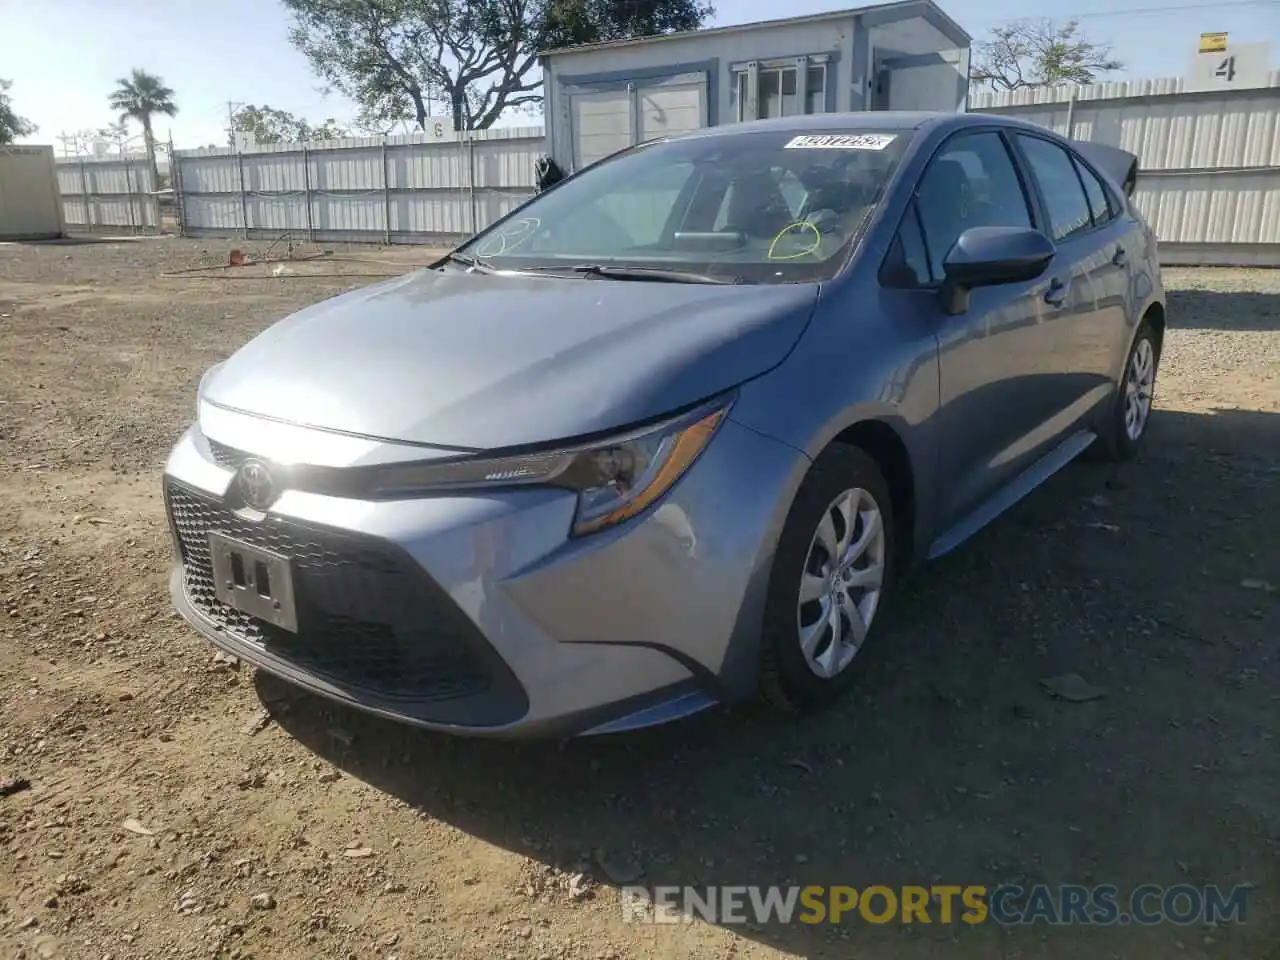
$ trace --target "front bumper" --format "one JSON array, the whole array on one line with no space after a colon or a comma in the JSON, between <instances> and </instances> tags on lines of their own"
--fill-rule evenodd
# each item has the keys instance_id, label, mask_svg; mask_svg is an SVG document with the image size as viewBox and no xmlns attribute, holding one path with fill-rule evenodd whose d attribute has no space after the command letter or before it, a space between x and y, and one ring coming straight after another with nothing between
<instances>
[{"instance_id":1,"label":"front bumper","mask_svg":"<svg viewBox=\"0 0 1280 960\"><path fill-rule=\"evenodd\" d=\"M581 539L568 538L576 498L570 492L536 488L371 503L288 489L264 516L235 508L231 488L235 450L265 458L250 417L239 431L223 417L213 450L193 428L176 446L166 467L165 499L179 557L171 578L172 599L180 614L220 648L318 694L394 719L444 731L505 736L565 736L649 726L753 692L760 613L774 543L795 487L809 462L800 453L728 420L692 468L658 506L620 527ZM225 606L213 594L206 536L214 530L291 556L300 604L298 634L289 634ZM297 428L313 437L291 436L291 447L326 443L326 435ZM386 457L405 456L397 446Z\"/></svg>"}]
</instances>

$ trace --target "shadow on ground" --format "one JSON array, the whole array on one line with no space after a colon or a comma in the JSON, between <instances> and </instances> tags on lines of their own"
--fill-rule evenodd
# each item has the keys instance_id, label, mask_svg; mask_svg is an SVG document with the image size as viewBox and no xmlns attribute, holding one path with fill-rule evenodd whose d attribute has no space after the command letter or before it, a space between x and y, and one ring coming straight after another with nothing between
<instances>
[{"instance_id":1,"label":"shadow on ground","mask_svg":"<svg viewBox=\"0 0 1280 960\"><path fill-rule=\"evenodd\" d=\"M1236 411L1199 415L1157 411L1145 455L1121 467L1076 463L960 550L916 574L887 612L877 653L855 695L817 717L780 718L747 707L624 737L555 744L489 742L424 734L295 693L281 726L313 751L380 789L481 839L571 871L603 849L611 862L640 865L648 885L1115 883L1123 892L1141 884L1254 884L1249 924L1224 929L1112 927L1104 930L885 925L743 927L741 934L803 956L955 956L1173 956L1263 956L1280 938L1276 909L1280 842L1280 761L1273 736L1280 665L1273 648L1280 624L1280 593L1243 585L1280 571L1280 541L1273 535L1280 506L1280 416ZM1054 700L1038 681L1066 671L1106 688L1108 696L1087 704ZM282 685L259 675L259 694L276 701ZM347 747L331 731L337 726L352 736Z\"/></svg>"},{"instance_id":2,"label":"shadow on ground","mask_svg":"<svg viewBox=\"0 0 1280 960\"><path fill-rule=\"evenodd\" d=\"M1280 331L1280 292L1254 291L1250 290L1229 292L1183 288L1167 291L1167 307L1170 325L1176 329L1202 329L1232 331Z\"/></svg>"}]
</instances>

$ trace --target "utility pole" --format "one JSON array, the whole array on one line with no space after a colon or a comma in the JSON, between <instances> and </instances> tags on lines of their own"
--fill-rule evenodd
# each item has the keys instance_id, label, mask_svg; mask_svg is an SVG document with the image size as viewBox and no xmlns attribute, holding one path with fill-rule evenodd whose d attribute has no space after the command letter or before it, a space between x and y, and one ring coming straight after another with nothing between
<instances>
[{"instance_id":1,"label":"utility pole","mask_svg":"<svg viewBox=\"0 0 1280 960\"><path fill-rule=\"evenodd\" d=\"M242 107L247 106L247 103L237 101L227 100L227 111L228 121L227 134L229 147L235 147L235 126L234 114L236 109Z\"/></svg>"}]
</instances>

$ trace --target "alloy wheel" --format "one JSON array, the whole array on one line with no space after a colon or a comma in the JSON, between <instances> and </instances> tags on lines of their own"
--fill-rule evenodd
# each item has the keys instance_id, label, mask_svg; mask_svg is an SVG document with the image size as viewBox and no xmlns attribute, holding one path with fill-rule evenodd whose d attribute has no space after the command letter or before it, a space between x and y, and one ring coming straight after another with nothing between
<instances>
[{"instance_id":1,"label":"alloy wheel","mask_svg":"<svg viewBox=\"0 0 1280 960\"><path fill-rule=\"evenodd\" d=\"M835 677L849 665L864 642L879 603L885 577L886 536L881 510L874 498L866 489L856 488L843 491L827 507L812 538L801 577L797 613L798 640L804 659L812 672L825 680Z\"/></svg>"},{"instance_id":2,"label":"alloy wheel","mask_svg":"<svg viewBox=\"0 0 1280 960\"><path fill-rule=\"evenodd\" d=\"M1126 435L1130 441L1136 441L1143 433L1150 413L1154 388L1155 366L1154 350L1150 338L1144 337L1138 341L1131 357L1126 375L1124 416Z\"/></svg>"}]
</instances>

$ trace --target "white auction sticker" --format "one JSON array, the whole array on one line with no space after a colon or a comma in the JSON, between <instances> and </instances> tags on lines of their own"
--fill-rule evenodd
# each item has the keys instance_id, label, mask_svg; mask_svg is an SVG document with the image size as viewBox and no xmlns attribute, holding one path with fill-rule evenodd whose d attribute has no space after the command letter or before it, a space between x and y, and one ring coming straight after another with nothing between
<instances>
[{"instance_id":1,"label":"white auction sticker","mask_svg":"<svg viewBox=\"0 0 1280 960\"><path fill-rule=\"evenodd\" d=\"M865 134L863 135L804 135L795 137L784 146L788 149L842 149L865 150L882 150L896 139L896 135L884 134Z\"/></svg>"}]
</instances>

